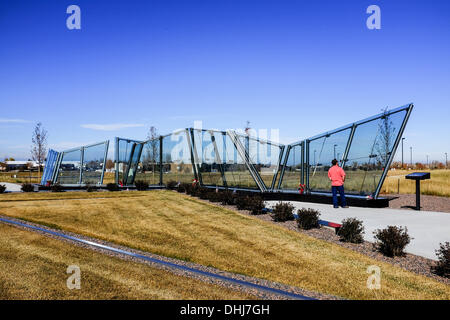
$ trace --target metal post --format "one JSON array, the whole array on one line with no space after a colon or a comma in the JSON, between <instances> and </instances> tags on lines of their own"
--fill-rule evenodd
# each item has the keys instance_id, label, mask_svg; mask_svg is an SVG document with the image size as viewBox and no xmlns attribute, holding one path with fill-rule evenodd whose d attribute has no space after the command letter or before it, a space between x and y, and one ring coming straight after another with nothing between
<instances>
[{"instance_id":1,"label":"metal post","mask_svg":"<svg viewBox=\"0 0 450 320\"><path fill-rule=\"evenodd\" d=\"M304 141L302 141L300 145L301 147L301 181L300 179L301 184L305 184L305 154Z\"/></svg>"},{"instance_id":2,"label":"metal post","mask_svg":"<svg viewBox=\"0 0 450 320\"><path fill-rule=\"evenodd\" d=\"M284 152L285 146L280 146L280 151L279 158L277 164L277 168L274 176L273 179L270 189L270 190L272 193L275 187L276 180L280 172L282 157Z\"/></svg>"},{"instance_id":3,"label":"metal post","mask_svg":"<svg viewBox=\"0 0 450 320\"><path fill-rule=\"evenodd\" d=\"M115 139L115 183L118 184L119 182L119 139L117 136Z\"/></svg>"},{"instance_id":4,"label":"metal post","mask_svg":"<svg viewBox=\"0 0 450 320\"><path fill-rule=\"evenodd\" d=\"M347 161L348 154L351 146L352 142L356 129L356 124L353 124L351 130L344 153L342 159L341 163L341 167L344 168Z\"/></svg>"},{"instance_id":5,"label":"metal post","mask_svg":"<svg viewBox=\"0 0 450 320\"><path fill-rule=\"evenodd\" d=\"M104 159L102 171L101 176L100 184L103 184L105 170L106 170L107 157L109 146L109 140L108 140L104 143L106 144L105 148Z\"/></svg>"},{"instance_id":6,"label":"metal post","mask_svg":"<svg viewBox=\"0 0 450 320\"><path fill-rule=\"evenodd\" d=\"M445 153L446 159L446 170L448 167L447 154L447 152Z\"/></svg>"},{"instance_id":7,"label":"metal post","mask_svg":"<svg viewBox=\"0 0 450 320\"><path fill-rule=\"evenodd\" d=\"M309 146L310 142L309 140L305 140L306 152L306 156L305 154L306 159L305 164L306 170L305 175L306 173L306 179L305 183L306 185L306 189L309 193L309 175L310 171L309 154Z\"/></svg>"},{"instance_id":8,"label":"metal post","mask_svg":"<svg viewBox=\"0 0 450 320\"><path fill-rule=\"evenodd\" d=\"M420 210L421 206L420 201L420 180L416 180L416 210Z\"/></svg>"},{"instance_id":9,"label":"metal post","mask_svg":"<svg viewBox=\"0 0 450 320\"><path fill-rule=\"evenodd\" d=\"M221 173L223 184L224 187L227 187L227 183L223 166L223 163L220 156L216 141L213 131L210 131L211 140L215 151L215 160L219 167L219 169Z\"/></svg>"},{"instance_id":10,"label":"metal post","mask_svg":"<svg viewBox=\"0 0 450 320\"><path fill-rule=\"evenodd\" d=\"M80 158L80 169L79 184L82 184L83 171L84 161L84 152L85 148L83 147L80 148L80 154L81 152L80 156L81 160Z\"/></svg>"},{"instance_id":11,"label":"metal post","mask_svg":"<svg viewBox=\"0 0 450 320\"><path fill-rule=\"evenodd\" d=\"M159 185L162 186L163 184L163 137L161 136L159 137L160 143L159 161L160 170L159 179Z\"/></svg>"},{"instance_id":12,"label":"metal post","mask_svg":"<svg viewBox=\"0 0 450 320\"><path fill-rule=\"evenodd\" d=\"M412 145L410 148L410 162L411 166L413 166L412 155Z\"/></svg>"},{"instance_id":13,"label":"metal post","mask_svg":"<svg viewBox=\"0 0 450 320\"><path fill-rule=\"evenodd\" d=\"M292 146L290 145L288 145L287 148L283 162L282 166L281 167L280 177L278 183L277 189L281 189L282 179L283 181L286 166Z\"/></svg>"},{"instance_id":14,"label":"metal post","mask_svg":"<svg viewBox=\"0 0 450 320\"><path fill-rule=\"evenodd\" d=\"M198 154L196 149L194 133L194 129L190 128L189 130L190 134L191 157L194 173L194 178L201 184L199 185L203 185L201 173L201 170L199 166Z\"/></svg>"}]
</instances>

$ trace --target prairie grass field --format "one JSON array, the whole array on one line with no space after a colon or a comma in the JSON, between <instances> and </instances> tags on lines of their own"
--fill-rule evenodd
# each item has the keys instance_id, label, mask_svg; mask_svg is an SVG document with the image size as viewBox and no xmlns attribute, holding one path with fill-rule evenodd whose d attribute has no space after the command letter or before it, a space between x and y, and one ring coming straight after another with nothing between
<instances>
[{"instance_id":1,"label":"prairie grass field","mask_svg":"<svg viewBox=\"0 0 450 320\"><path fill-rule=\"evenodd\" d=\"M32 232L6 225L0 223L0 296L0 300L21 299L166 299L252 299L252 296L215 285L205 283L201 281L177 275L146 265L135 262L126 261L76 246ZM80 289L68 289L66 284L67 278L71 275L66 273L68 265L76 265L80 267L81 277Z\"/></svg>"},{"instance_id":2,"label":"prairie grass field","mask_svg":"<svg viewBox=\"0 0 450 320\"><path fill-rule=\"evenodd\" d=\"M77 192L22 194L0 194L0 214L18 218L109 241L148 252L214 267L226 271L247 275L296 286L309 290L351 299L450 299L450 286L426 277L409 272L387 263L382 262L335 244L316 239L308 236L241 213L205 202L177 192L165 190L147 191L99 192L89 193ZM382 271L382 290L370 290L366 288L367 275L366 270L369 265L378 265Z\"/></svg>"}]
</instances>

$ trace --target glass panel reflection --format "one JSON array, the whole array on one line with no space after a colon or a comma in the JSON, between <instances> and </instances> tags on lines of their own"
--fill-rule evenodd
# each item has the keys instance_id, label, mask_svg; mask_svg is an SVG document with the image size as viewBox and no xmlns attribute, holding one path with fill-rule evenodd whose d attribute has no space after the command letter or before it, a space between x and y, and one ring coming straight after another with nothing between
<instances>
[{"instance_id":1,"label":"glass panel reflection","mask_svg":"<svg viewBox=\"0 0 450 320\"><path fill-rule=\"evenodd\" d=\"M82 173L82 183L87 184L101 184L101 180L104 162L105 153L107 144L105 143L104 143L84 148L83 162Z\"/></svg>"},{"instance_id":2,"label":"glass panel reflection","mask_svg":"<svg viewBox=\"0 0 450 320\"><path fill-rule=\"evenodd\" d=\"M57 182L61 184L80 184L81 156L81 149L74 150L65 152L64 151L58 173Z\"/></svg>"},{"instance_id":3,"label":"glass panel reflection","mask_svg":"<svg viewBox=\"0 0 450 320\"><path fill-rule=\"evenodd\" d=\"M192 165L187 130L183 130L164 137L162 142L163 144L162 148L163 148L162 158L163 164L162 168L163 172L163 185L170 181L185 182L192 182L194 178L193 164Z\"/></svg>"},{"instance_id":4,"label":"glass panel reflection","mask_svg":"<svg viewBox=\"0 0 450 320\"><path fill-rule=\"evenodd\" d=\"M143 147L141 155L140 164L137 170L135 181L140 180L145 181L151 185L158 185L160 182L160 175L161 167L159 163L160 161L160 138L151 140L143 144Z\"/></svg>"},{"instance_id":5,"label":"glass panel reflection","mask_svg":"<svg viewBox=\"0 0 450 320\"><path fill-rule=\"evenodd\" d=\"M286 156L288 157L284 171L282 182L280 186L281 189L290 190L295 190L298 188L301 181L302 161L301 157L302 151L302 144L298 144L291 147L288 154Z\"/></svg>"}]
</instances>

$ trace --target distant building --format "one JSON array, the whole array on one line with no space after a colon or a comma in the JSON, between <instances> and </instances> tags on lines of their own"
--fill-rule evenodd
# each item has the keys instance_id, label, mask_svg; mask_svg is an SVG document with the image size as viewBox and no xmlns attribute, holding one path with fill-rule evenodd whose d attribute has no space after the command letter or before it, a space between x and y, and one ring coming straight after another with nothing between
<instances>
[{"instance_id":1,"label":"distant building","mask_svg":"<svg viewBox=\"0 0 450 320\"><path fill-rule=\"evenodd\" d=\"M35 161L7 161L5 162L6 166L5 171L13 171L18 170L16 171L31 170L37 170L38 168L38 163Z\"/></svg>"}]
</instances>

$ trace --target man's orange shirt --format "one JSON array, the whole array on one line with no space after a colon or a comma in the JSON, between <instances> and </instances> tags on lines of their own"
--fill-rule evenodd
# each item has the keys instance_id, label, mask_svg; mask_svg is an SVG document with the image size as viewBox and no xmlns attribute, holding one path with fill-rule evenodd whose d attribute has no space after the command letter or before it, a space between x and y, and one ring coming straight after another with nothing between
<instances>
[{"instance_id":1,"label":"man's orange shirt","mask_svg":"<svg viewBox=\"0 0 450 320\"><path fill-rule=\"evenodd\" d=\"M344 178L346 174L345 173L343 169L337 165L335 165L331 167L328 172L328 176L331 180L332 184L332 186L342 186L344 183Z\"/></svg>"}]
</instances>

